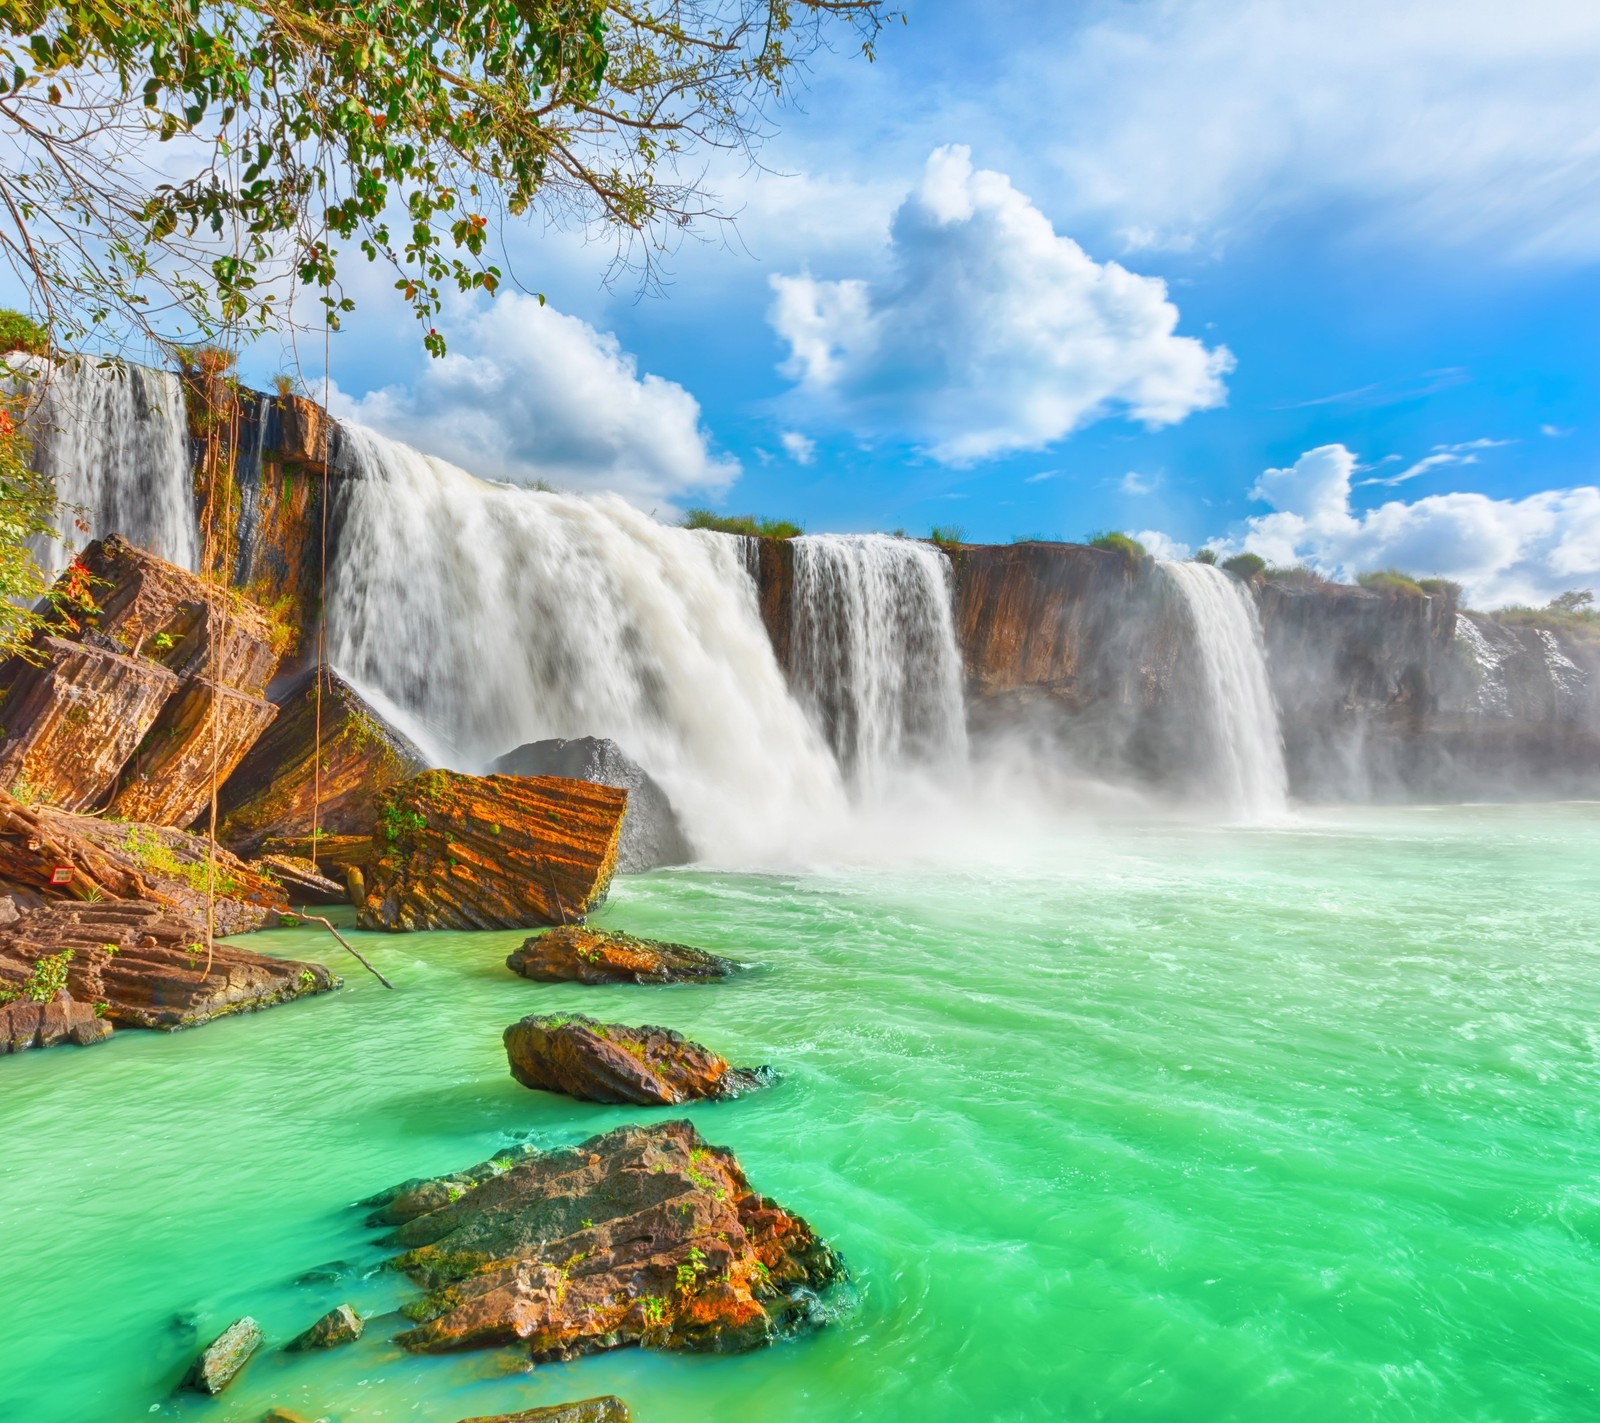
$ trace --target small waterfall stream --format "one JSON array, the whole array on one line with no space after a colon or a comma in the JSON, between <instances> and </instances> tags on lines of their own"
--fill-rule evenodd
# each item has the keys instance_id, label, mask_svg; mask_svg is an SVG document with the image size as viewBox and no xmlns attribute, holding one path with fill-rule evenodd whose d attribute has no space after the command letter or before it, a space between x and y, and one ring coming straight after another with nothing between
<instances>
[{"instance_id":1,"label":"small waterfall stream","mask_svg":"<svg viewBox=\"0 0 1600 1423\"><path fill-rule=\"evenodd\" d=\"M405 711L445 762L472 770L530 740L588 735L612 737L666 787L698 846L711 858L735 858L783 847L800 825L843 812L843 783L833 758L786 686L761 620L740 539L664 526L615 497L582 498L490 483L356 426L345 426L348 468L342 481L342 528L328 593L329 655L340 671Z\"/></svg>"},{"instance_id":2,"label":"small waterfall stream","mask_svg":"<svg viewBox=\"0 0 1600 1423\"><path fill-rule=\"evenodd\" d=\"M965 760L967 744L961 661L952 623L950 563L938 550L918 541L879 535L817 535L793 539L794 581L791 632L791 680L798 696L829 741L853 785L864 794L880 790L897 774L912 765L948 765Z\"/></svg>"},{"instance_id":3,"label":"small waterfall stream","mask_svg":"<svg viewBox=\"0 0 1600 1423\"><path fill-rule=\"evenodd\" d=\"M102 366L86 358L35 364L38 401L27 420L34 467L54 478L63 509L56 538L37 551L42 568L53 575L65 566L72 552L94 539L114 532L184 568L195 568L199 547L189 437L181 384L176 374L129 363ZM81 510L88 531L77 528L75 510Z\"/></svg>"},{"instance_id":4,"label":"small waterfall stream","mask_svg":"<svg viewBox=\"0 0 1600 1423\"><path fill-rule=\"evenodd\" d=\"M1258 819L1282 812L1287 802L1287 774L1279 718L1268 678L1262 632L1254 602L1244 585L1215 567L1197 562L1163 562L1160 567L1181 596L1193 623L1203 701L1202 728L1212 763L1211 779L1215 794L1237 815Z\"/></svg>"}]
</instances>

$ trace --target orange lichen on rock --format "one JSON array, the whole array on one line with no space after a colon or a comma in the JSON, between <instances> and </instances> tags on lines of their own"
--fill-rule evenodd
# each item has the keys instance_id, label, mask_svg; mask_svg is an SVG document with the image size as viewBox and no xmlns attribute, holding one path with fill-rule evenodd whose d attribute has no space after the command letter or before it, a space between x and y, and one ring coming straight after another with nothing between
<instances>
[{"instance_id":1,"label":"orange lichen on rock","mask_svg":"<svg viewBox=\"0 0 1600 1423\"><path fill-rule=\"evenodd\" d=\"M842 1263L803 1220L754 1192L732 1152L706 1144L689 1121L673 1121L650 1127L626 1126L565 1150L506 1156L457 1178L410 1183L372 1202L381 1206L373 1222L399 1225L394 1241L411 1248L394 1263L430 1292L403 1312L419 1323L397 1341L420 1353L505 1345L522 1345L536 1363L631 1345L730 1353L759 1347L799 1328L825 1322L818 1294L845 1278Z\"/></svg>"},{"instance_id":2,"label":"orange lichen on rock","mask_svg":"<svg viewBox=\"0 0 1600 1423\"><path fill-rule=\"evenodd\" d=\"M383 802L373 836L376 852L367 871L367 896L359 914L362 927L393 930L518 928L553 924L581 917L602 902L615 868L627 792L597 784L547 777L473 776L447 771L430 771L394 786Z\"/></svg>"}]
</instances>

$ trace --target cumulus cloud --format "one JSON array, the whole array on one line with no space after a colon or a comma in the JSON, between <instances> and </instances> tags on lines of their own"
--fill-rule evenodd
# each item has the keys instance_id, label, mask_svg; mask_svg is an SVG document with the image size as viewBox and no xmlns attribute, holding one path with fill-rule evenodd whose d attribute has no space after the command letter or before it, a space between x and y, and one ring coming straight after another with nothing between
<instances>
[{"instance_id":1,"label":"cumulus cloud","mask_svg":"<svg viewBox=\"0 0 1600 1423\"><path fill-rule=\"evenodd\" d=\"M527 485L542 480L561 488L584 491L612 490L643 506L691 491L724 489L740 474L738 462L714 451L694 397L679 384L639 370L635 358L611 335L513 291L500 296L451 339L451 354L427 364L409 386L387 386L357 398L340 394L334 411L488 478Z\"/></svg>"},{"instance_id":2,"label":"cumulus cloud","mask_svg":"<svg viewBox=\"0 0 1600 1423\"><path fill-rule=\"evenodd\" d=\"M1148 529L1139 531L1132 536L1153 556L1160 560L1183 560L1188 558L1192 552L1191 545L1176 540L1159 530Z\"/></svg>"},{"instance_id":3,"label":"cumulus cloud","mask_svg":"<svg viewBox=\"0 0 1600 1423\"><path fill-rule=\"evenodd\" d=\"M814 462L816 445L814 440L797 431L785 431L780 434L780 442L785 452L793 462L806 467Z\"/></svg>"},{"instance_id":4,"label":"cumulus cloud","mask_svg":"<svg viewBox=\"0 0 1600 1423\"><path fill-rule=\"evenodd\" d=\"M860 435L909 438L944 463L963 464L1013 451L1040 449L1114 410L1155 428L1224 401L1224 377L1234 366L1230 352L1175 333L1180 315L1161 280L1138 275L1114 262L1097 263L1072 239L1058 234L1043 213L1002 174L973 168L968 148L938 148L892 221L884 274L873 279L820 280L808 274L775 276L769 320L790 349L783 369L820 408Z\"/></svg>"},{"instance_id":5,"label":"cumulus cloud","mask_svg":"<svg viewBox=\"0 0 1600 1423\"><path fill-rule=\"evenodd\" d=\"M1062 44L1039 48L1026 59L1017 87L1027 94L1062 92L1068 120L1056 158L1076 200L1119 226L1129 249L1184 249L1254 227L1286 212L1340 204L1342 220L1449 244L1484 243L1501 255L1587 257L1600 251L1600 152L1588 99L1600 58L1600 8L1577 0L1407 0L1233 0L1159 0L1116 8Z\"/></svg>"},{"instance_id":6,"label":"cumulus cloud","mask_svg":"<svg viewBox=\"0 0 1600 1423\"><path fill-rule=\"evenodd\" d=\"M1329 444L1304 452L1291 466L1265 470L1249 493L1271 506L1271 512L1247 519L1243 538L1230 542L1277 564L1309 563L1328 575L1348 580L1364 570L1393 566L1417 575L1438 575L1460 582L1475 606L1492 607L1517 602L1541 604L1568 587L1600 587L1600 488L1589 486L1543 491L1518 499L1497 499L1479 493L1451 492L1409 502L1393 501L1359 513L1351 506L1352 478L1358 467L1357 456L1342 444Z\"/></svg>"}]
</instances>

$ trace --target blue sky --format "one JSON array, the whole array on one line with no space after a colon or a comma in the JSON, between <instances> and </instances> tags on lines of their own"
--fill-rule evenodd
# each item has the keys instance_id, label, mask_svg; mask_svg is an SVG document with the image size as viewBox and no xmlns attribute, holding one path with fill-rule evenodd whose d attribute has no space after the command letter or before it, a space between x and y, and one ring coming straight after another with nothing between
<instances>
[{"instance_id":1,"label":"blue sky","mask_svg":"<svg viewBox=\"0 0 1600 1423\"><path fill-rule=\"evenodd\" d=\"M1584 0L1536 0L1518 7L1467 0L1146 0L1077 4L911 0L871 66L847 54L821 57L798 104L780 111L761 174L713 160L710 181L741 214L738 234L679 247L664 294L642 296L628 276L604 286L608 250L571 234L511 233L512 268L549 306L513 294L448 312L452 357L431 365L379 279L352 285L362 308L332 349L341 409L486 476L618 490L665 517L691 504L797 518L811 531L960 526L972 541L1127 529L1177 553L1206 541L1347 574L1388 563L1461 578L1484 607L1600 583L1596 330L1600 277L1600 108L1591 99L1600 57L1600 9Z\"/></svg>"}]
</instances>

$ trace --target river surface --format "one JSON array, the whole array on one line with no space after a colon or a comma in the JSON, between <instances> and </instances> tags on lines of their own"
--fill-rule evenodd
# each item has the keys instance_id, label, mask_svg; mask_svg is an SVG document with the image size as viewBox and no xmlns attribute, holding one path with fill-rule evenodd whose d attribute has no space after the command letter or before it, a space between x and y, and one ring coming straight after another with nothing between
<instances>
[{"instance_id":1,"label":"river surface","mask_svg":"<svg viewBox=\"0 0 1600 1423\"><path fill-rule=\"evenodd\" d=\"M759 965L725 985L614 989L534 986L502 968L522 933L360 936L399 989L390 994L351 963L343 992L172 1036L128 1031L94 1050L60 1049L0 1061L0 1418L26 1423L119 1423L145 1417L255 1423L271 1403L342 1423L438 1423L615 1391L644 1423L976 1423L991 1420L1168 1420L1179 1423L1387 1420L1593 1420L1600 1401L1600 806L1322 812L1270 831L1153 825L1035 840L1027 855L995 863L765 875L669 871L619 882L598 923L699 944ZM380 1314L407 1297L351 1202L400 1179L472 1164L511 1140L571 1141L643 1115L522 1090L506 1074L499 1030L523 1013L561 1008L674 1026L744 1064L772 1063L783 1076L770 1091L691 1112L709 1139L735 1148L756 1186L806 1216L848 1259L856 1285L832 1328L746 1357L678 1357L633 1350L525 1372L504 1352L413 1358L388 1342L400 1322L377 1317L359 1345L313 1357L273 1349L340 1300ZM247 1312L261 1321L270 1343L218 1401L171 1395L196 1345ZM276 929L252 945L339 962L324 935ZM295 1283L333 1261L344 1278Z\"/></svg>"}]
</instances>

